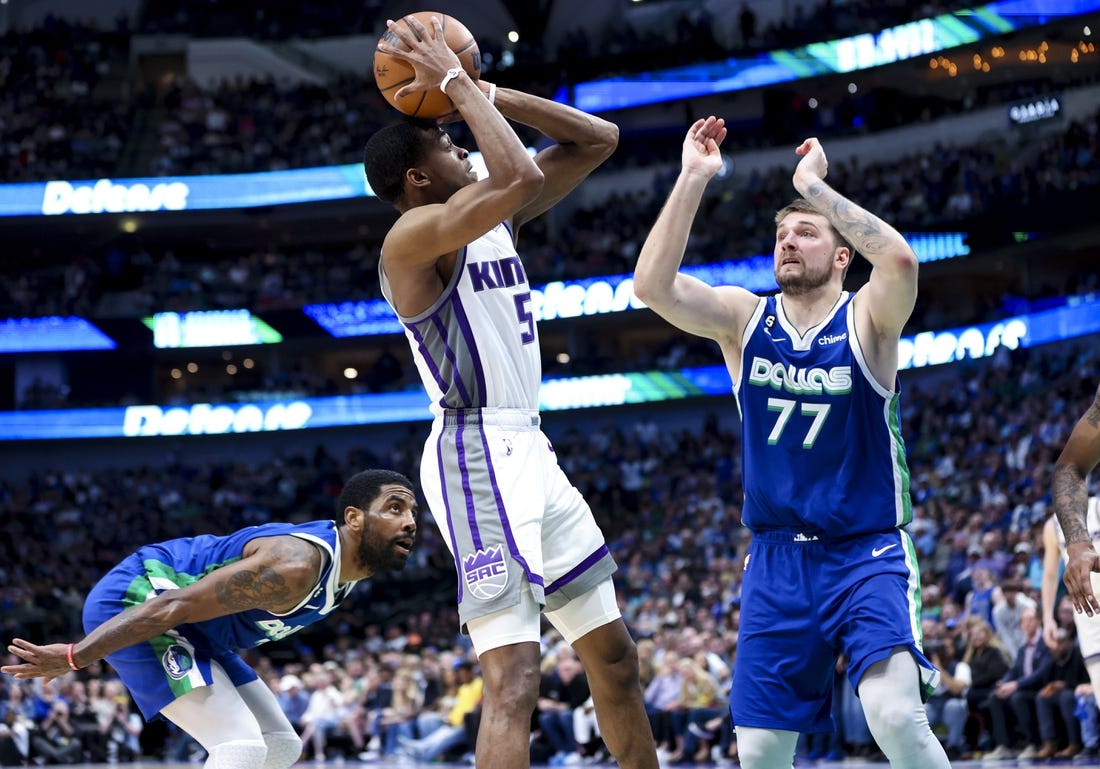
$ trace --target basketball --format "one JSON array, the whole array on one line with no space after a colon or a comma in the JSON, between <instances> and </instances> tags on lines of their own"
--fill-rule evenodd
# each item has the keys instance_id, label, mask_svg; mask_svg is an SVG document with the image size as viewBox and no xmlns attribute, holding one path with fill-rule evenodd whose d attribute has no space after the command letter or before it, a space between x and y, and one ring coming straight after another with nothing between
<instances>
[{"instance_id":1,"label":"basketball","mask_svg":"<svg viewBox=\"0 0 1100 769\"><path fill-rule=\"evenodd\" d=\"M437 88L408 92L399 98L395 95L402 87L412 82L416 77L411 64L392 55L376 50L374 57L374 73L377 86L385 99L399 111L410 116L422 118L437 118L453 111L454 107L448 96ZM478 79L481 71L481 62L479 49L475 39L467 28L455 18L439 12L421 11L403 17L397 24L404 24L415 37L416 33L408 22L408 18L415 17L431 32L432 28L431 17L439 17L446 43L456 54L461 65L471 78ZM401 47L402 43L395 34L387 30L380 40L392 46Z\"/></svg>"}]
</instances>

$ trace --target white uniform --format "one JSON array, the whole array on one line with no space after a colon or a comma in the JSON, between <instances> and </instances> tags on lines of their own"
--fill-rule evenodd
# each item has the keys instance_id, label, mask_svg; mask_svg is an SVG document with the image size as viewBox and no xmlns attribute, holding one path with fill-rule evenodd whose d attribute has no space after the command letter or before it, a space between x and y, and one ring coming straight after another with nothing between
<instances>
[{"instance_id":1,"label":"white uniform","mask_svg":"<svg viewBox=\"0 0 1100 769\"><path fill-rule=\"evenodd\" d=\"M459 573L458 604L462 623L518 605L526 587L538 604L551 612L606 581L616 567L589 507L559 467L552 445L541 430L538 410L541 358L528 281L507 224L502 223L460 251L452 278L437 301L415 317L400 317L436 417L421 459L421 481L424 495L443 532ZM389 280L380 265L382 292L393 306Z\"/></svg>"},{"instance_id":2,"label":"white uniform","mask_svg":"<svg viewBox=\"0 0 1100 769\"><path fill-rule=\"evenodd\" d=\"M1075 612L1074 616L1078 637L1078 642L1083 656L1087 662L1100 656L1100 614L1092 617ZM1100 540L1100 497L1091 497L1088 501L1086 512L1086 525L1087 531L1095 547ZM1058 541L1063 564L1068 563L1068 554L1066 547L1064 534L1056 516L1052 516L1054 528ZM1095 594L1100 595L1100 574L1093 572L1091 576L1092 588Z\"/></svg>"}]
</instances>

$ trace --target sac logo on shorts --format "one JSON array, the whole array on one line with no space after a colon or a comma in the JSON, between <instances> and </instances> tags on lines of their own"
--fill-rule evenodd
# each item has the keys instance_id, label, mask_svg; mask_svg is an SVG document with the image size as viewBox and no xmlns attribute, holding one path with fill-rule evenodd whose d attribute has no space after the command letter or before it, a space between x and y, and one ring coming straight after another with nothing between
<instances>
[{"instance_id":1,"label":"sac logo on shorts","mask_svg":"<svg viewBox=\"0 0 1100 769\"><path fill-rule=\"evenodd\" d=\"M162 666L170 678L174 680L181 680L187 676L194 666L194 660L190 652L185 647L173 643L164 653L162 657Z\"/></svg>"},{"instance_id":2,"label":"sac logo on shorts","mask_svg":"<svg viewBox=\"0 0 1100 769\"><path fill-rule=\"evenodd\" d=\"M502 592L508 582L508 572L501 545L479 550L464 559L463 564L463 569L467 586L473 596L483 600L494 598Z\"/></svg>"}]
</instances>

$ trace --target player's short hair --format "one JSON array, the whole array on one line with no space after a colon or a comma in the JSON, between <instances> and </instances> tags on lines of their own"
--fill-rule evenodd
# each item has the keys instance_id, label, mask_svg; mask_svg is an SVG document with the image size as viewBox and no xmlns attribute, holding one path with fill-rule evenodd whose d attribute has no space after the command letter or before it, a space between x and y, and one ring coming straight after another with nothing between
<instances>
[{"instance_id":1,"label":"player's short hair","mask_svg":"<svg viewBox=\"0 0 1100 769\"><path fill-rule=\"evenodd\" d=\"M368 140L364 149L364 167L368 183L379 199L392 204L404 197L404 173L421 162L431 141L438 136L440 129L432 121L410 119L387 126L375 132Z\"/></svg>"},{"instance_id":2,"label":"player's short hair","mask_svg":"<svg viewBox=\"0 0 1100 769\"><path fill-rule=\"evenodd\" d=\"M346 481L337 502L336 519L338 524L342 525L344 521L344 512L349 506L358 508L365 511L379 495L383 486L388 485L399 485L406 488L411 492L415 491L411 482L405 475L395 471L384 469L368 469L355 474Z\"/></svg>"},{"instance_id":3,"label":"player's short hair","mask_svg":"<svg viewBox=\"0 0 1100 769\"><path fill-rule=\"evenodd\" d=\"M850 254L849 267L857 252L852 245L836 228L829 217L823 214L812 206L808 201L801 197L795 199L777 211L774 221L777 227L788 214L795 213L802 213L819 215L824 217L828 223L831 232L833 236L836 247L846 247Z\"/></svg>"}]
</instances>

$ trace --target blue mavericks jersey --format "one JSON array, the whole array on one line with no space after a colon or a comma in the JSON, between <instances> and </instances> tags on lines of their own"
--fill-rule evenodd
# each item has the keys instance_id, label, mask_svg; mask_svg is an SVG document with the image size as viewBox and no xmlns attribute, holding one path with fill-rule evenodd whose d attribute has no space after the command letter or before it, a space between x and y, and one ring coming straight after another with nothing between
<instances>
[{"instance_id":1,"label":"blue mavericks jersey","mask_svg":"<svg viewBox=\"0 0 1100 769\"><path fill-rule=\"evenodd\" d=\"M279 614L254 609L179 628L198 648L205 645L208 650L248 648L289 635L329 614L347 597L356 583L337 584L342 556L335 522L321 520L299 524L273 523L249 527L225 536L204 535L171 540L142 547L112 570L101 583L111 582L126 591L125 604L137 604L162 591L185 587L209 573L239 560L247 543L256 538L286 535L298 537L318 546L326 556L313 592L290 612Z\"/></svg>"},{"instance_id":2,"label":"blue mavericks jersey","mask_svg":"<svg viewBox=\"0 0 1100 769\"><path fill-rule=\"evenodd\" d=\"M791 531L822 539L838 539L902 526L910 522L909 475L901 436L897 386L892 393L875 381L862 354L855 330L853 295L843 292L825 320L801 336L784 314L781 295L761 299L744 333L742 363L734 387L742 421L744 506L743 521L753 531Z\"/></svg>"}]
</instances>

